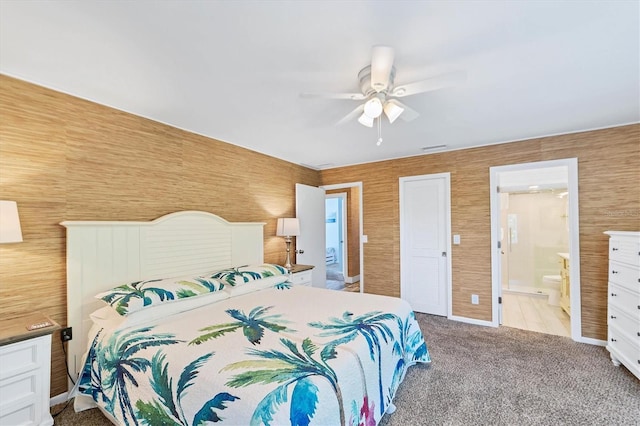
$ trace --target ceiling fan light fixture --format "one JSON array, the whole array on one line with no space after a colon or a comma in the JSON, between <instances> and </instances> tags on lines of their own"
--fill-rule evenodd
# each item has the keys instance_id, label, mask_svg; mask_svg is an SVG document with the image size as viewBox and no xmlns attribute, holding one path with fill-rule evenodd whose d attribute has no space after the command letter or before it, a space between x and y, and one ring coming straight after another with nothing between
<instances>
[{"instance_id":1,"label":"ceiling fan light fixture","mask_svg":"<svg viewBox=\"0 0 640 426\"><path fill-rule=\"evenodd\" d=\"M383 111L383 106L381 101L378 97L374 97L365 103L364 108L364 114L365 114L372 119L379 117Z\"/></svg>"},{"instance_id":2,"label":"ceiling fan light fixture","mask_svg":"<svg viewBox=\"0 0 640 426\"><path fill-rule=\"evenodd\" d=\"M358 119L358 122L363 125L367 127L373 127L374 119L374 118L369 117L365 111Z\"/></svg>"},{"instance_id":3,"label":"ceiling fan light fixture","mask_svg":"<svg viewBox=\"0 0 640 426\"><path fill-rule=\"evenodd\" d=\"M389 120L390 123L392 123L401 115L404 110L404 108L398 105L394 102L392 100L385 103L383 111Z\"/></svg>"}]
</instances>

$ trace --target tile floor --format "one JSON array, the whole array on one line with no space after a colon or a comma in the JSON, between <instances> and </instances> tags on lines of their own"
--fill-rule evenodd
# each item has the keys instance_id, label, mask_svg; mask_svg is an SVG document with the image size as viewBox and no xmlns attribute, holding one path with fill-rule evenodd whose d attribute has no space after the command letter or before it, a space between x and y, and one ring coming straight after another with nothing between
<instances>
[{"instance_id":1,"label":"tile floor","mask_svg":"<svg viewBox=\"0 0 640 426\"><path fill-rule=\"evenodd\" d=\"M558 306L552 306L547 303L547 296L521 293L511 293L502 291L503 305L503 320L502 325L515 328L562 336L570 337L570 317Z\"/></svg>"}]
</instances>

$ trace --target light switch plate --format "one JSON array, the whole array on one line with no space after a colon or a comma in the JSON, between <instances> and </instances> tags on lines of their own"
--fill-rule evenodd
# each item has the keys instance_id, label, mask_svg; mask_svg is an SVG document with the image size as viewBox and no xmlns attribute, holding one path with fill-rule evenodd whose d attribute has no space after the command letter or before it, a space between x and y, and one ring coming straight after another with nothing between
<instances>
[{"instance_id":1,"label":"light switch plate","mask_svg":"<svg viewBox=\"0 0 640 426\"><path fill-rule=\"evenodd\" d=\"M459 245L460 243L460 235L456 234L457 235L453 235L453 244Z\"/></svg>"}]
</instances>

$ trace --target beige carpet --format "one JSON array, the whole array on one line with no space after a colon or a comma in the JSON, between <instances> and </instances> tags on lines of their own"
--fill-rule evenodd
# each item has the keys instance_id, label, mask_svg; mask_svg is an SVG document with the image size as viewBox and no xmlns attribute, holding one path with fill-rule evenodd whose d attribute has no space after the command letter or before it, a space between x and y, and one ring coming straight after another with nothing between
<instances>
[{"instance_id":1,"label":"beige carpet","mask_svg":"<svg viewBox=\"0 0 640 426\"><path fill-rule=\"evenodd\" d=\"M418 314L418 320L425 336L432 358L432 365L411 367L394 400L398 410L393 414L383 416L380 426L437 425L597 425L621 426L638 425L640 410L640 382L623 367L614 367L605 348L591 345L576 343L568 338L537 333L504 327L492 328L466 324L428 315ZM110 424L97 409L75 414L70 406L55 419L55 425L74 425L93 426ZM53 413L61 407L54 407Z\"/></svg>"}]
</instances>

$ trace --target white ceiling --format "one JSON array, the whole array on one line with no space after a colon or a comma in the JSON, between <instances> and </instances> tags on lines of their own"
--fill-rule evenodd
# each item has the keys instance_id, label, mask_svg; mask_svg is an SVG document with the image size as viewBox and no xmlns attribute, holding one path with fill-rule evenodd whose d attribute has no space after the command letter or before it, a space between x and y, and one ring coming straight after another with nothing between
<instances>
[{"instance_id":1,"label":"white ceiling","mask_svg":"<svg viewBox=\"0 0 640 426\"><path fill-rule=\"evenodd\" d=\"M640 2L632 1L312 1L0 1L0 72L34 83L296 163L320 169L422 154L423 147L445 144L448 150L640 122ZM421 114L417 120L382 124L383 145L376 146L377 132L354 121L339 126L335 123L359 105L356 100L301 99L300 92L357 92L357 72L370 63L372 45L386 44L395 48L396 83L408 83L450 71L467 71L467 81L453 88L402 98L403 102Z\"/></svg>"}]
</instances>

